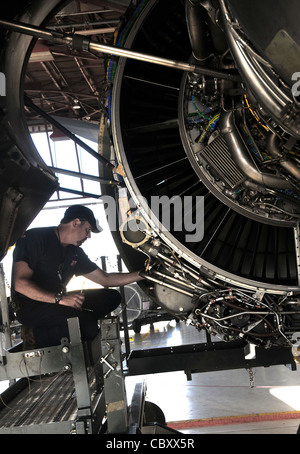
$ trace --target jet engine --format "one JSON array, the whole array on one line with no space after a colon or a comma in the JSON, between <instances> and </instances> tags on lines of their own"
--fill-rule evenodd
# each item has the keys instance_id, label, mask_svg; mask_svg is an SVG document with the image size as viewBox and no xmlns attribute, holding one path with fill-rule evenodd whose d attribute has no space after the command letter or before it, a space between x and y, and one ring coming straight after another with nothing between
<instances>
[{"instance_id":1,"label":"jet engine","mask_svg":"<svg viewBox=\"0 0 300 454\"><path fill-rule=\"evenodd\" d=\"M182 71L131 59L120 59L112 83L111 121L115 158L121 171L119 177L126 188L129 207L126 220L121 227L122 249L130 268L135 268L138 251L148 258L144 275L150 292L159 304L179 318L230 341L240 338L265 347L273 345L291 345L299 328L299 229L300 201L299 106L295 82L300 37L293 25L299 9L294 1L288 12L282 3L259 2L233 1L146 1L123 46L137 52L175 60L188 61L196 70ZM134 249L134 253L127 249L128 244Z\"/></svg>"}]
</instances>

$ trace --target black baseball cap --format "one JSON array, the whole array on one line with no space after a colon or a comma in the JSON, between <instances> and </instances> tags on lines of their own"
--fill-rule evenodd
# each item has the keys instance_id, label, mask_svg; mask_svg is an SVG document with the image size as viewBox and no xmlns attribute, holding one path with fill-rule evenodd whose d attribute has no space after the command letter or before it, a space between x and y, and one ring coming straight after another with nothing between
<instances>
[{"instance_id":1,"label":"black baseball cap","mask_svg":"<svg viewBox=\"0 0 300 454\"><path fill-rule=\"evenodd\" d=\"M72 205L65 211L63 220L61 221L68 222L77 218L88 221L90 224L92 228L92 232L94 233L98 233L102 231L103 230L94 216L94 212L85 206L79 205Z\"/></svg>"}]
</instances>

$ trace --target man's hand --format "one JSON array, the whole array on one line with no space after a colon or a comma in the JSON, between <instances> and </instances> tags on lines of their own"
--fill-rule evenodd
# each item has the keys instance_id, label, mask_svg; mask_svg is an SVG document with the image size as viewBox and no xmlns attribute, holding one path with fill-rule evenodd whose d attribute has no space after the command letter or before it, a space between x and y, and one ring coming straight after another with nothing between
<instances>
[{"instance_id":1,"label":"man's hand","mask_svg":"<svg viewBox=\"0 0 300 454\"><path fill-rule=\"evenodd\" d=\"M72 294L68 294L63 296L59 303L59 304L67 306L72 307L78 310L82 310L82 306L85 299L85 297L84 293L74 293Z\"/></svg>"}]
</instances>

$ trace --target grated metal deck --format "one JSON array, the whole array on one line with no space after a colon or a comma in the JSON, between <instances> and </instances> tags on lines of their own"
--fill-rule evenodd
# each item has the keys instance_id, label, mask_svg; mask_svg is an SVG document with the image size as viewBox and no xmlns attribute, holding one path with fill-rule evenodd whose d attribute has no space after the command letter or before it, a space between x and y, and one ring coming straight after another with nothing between
<instances>
[{"instance_id":1,"label":"grated metal deck","mask_svg":"<svg viewBox=\"0 0 300 454\"><path fill-rule=\"evenodd\" d=\"M74 425L77 418L77 402L73 377L72 372L62 372L55 374L32 378L28 379L28 385L9 401L5 398L5 393L2 394L0 400L0 433L15 432L19 433L28 432L49 432L45 429L45 425L50 425L55 433L59 432L58 425L52 424L66 422L69 424L62 424L61 427L62 432L69 431ZM96 385L94 374L90 374L89 379L92 390Z\"/></svg>"},{"instance_id":2,"label":"grated metal deck","mask_svg":"<svg viewBox=\"0 0 300 454\"><path fill-rule=\"evenodd\" d=\"M3 401L5 404L0 412L0 428L9 428L17 426L43 424L65 420L75 420L77 411L76 400L72 373L62 373L51 376L38 377L28 380L28 387L22 390L20 394L7 404Z\"/></svg>"}]
</instances>

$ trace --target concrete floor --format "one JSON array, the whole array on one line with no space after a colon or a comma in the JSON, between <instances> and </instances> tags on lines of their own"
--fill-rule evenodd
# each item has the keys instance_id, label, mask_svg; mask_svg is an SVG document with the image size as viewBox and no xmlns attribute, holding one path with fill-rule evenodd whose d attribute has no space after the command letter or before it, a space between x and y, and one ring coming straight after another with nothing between
<instances>
[{"instance_id":1,"label":"concrete floor","mask_svg":"<svg viewBox=\"0 0 300 454\"><path fill-rule=\"evenodd\" d=\"M192 381L188 381L184 371L137 376L130 376L125 378L128 402L136 382L146 381L147 391L147 400L158 405L164 413L168 425L185 434L296 434L300 421L300 370L293 371L283 365L265 368L261 367L253 369L254 377L254 387L250 386L249 372L243 369L192 374ZM148 325L142 326L141 333L135 334L131 329L129 333L131 350L138 349L143 349L202 342L200 335L194 327L186 326L183 322L177 323L173 321L155 323L152 327Z\"/></svg>"}]
</instances>

